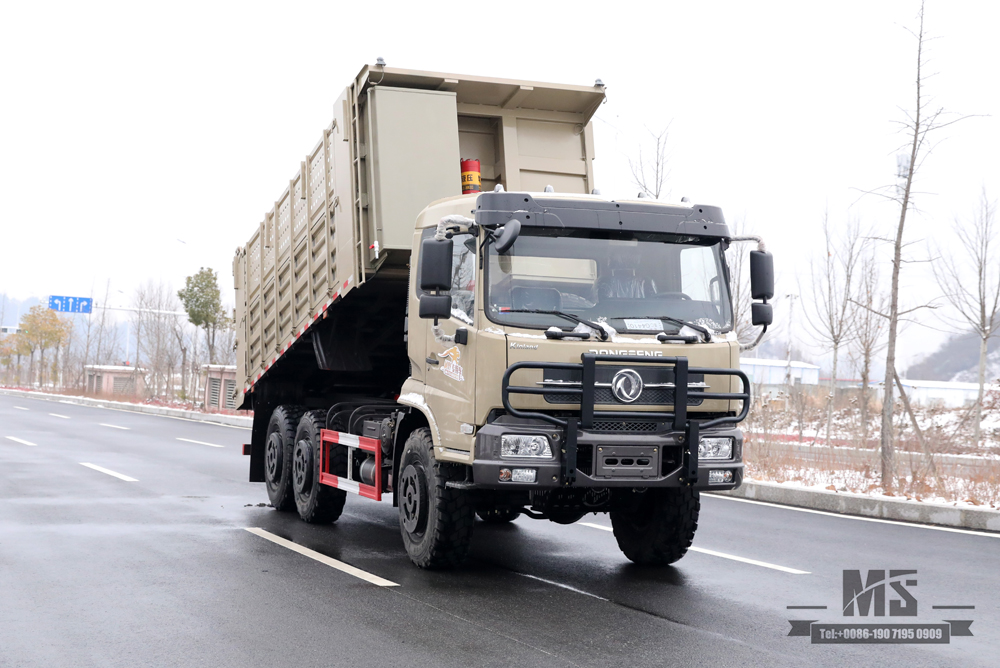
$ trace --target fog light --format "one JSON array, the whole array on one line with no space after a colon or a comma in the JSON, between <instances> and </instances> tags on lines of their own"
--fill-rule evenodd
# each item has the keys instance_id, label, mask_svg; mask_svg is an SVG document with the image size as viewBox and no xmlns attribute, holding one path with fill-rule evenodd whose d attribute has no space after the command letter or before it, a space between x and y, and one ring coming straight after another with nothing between
<instances>
[{"instance_id":1,"label":"fog light","mask_svg":"<svg viewBox=\"0 0 1000 668\"><path fill-rule=\"evenodd\" d=\"M730 470L709 470L708 480L709 484L723 484L732 483L733 479L733 472Z\"/></svg>"},{"instance_id":2,"label":"fog light","mask_svg":"<svg viewBox=\"0 0 1000 668\"><path fill-rule=\"evenodd\" d=\"M507 468L501 468L499 471L499 481L504 482L510 481L512 476L511 469Z\"/></svg>"},{"instance_id":3,"label":"fog light","mask_svg":"<svg viewBox=\"0 0 1000 668\"><path fill-rule=\"evenodd\" d=\"M512 472L512 482L525 483L535 483L536 481L537 470L532 468L515 468Z\"/></svg>"},{"instance_id":4,"label":"fog light","mask_svg":"<svg viewBox=\"0 0 1000 668\"><path fill-rule=\"evenodd\" d=\"M519 457L552 458L552 451L547 437L543 435L501 435L501 457Z\"/></svg>"},{"instance_id":5,"label":"fog light","mask_svg":"<svg viewBox=\"0 0 1000 668\"><path fill-rule=\"evenodd\" d=\"M698 455L699 459L710 460L727 460L732 459L733 449L733 439L730 437L701 437L699 444L699 451Z\"/></svg>"}]
</instances>

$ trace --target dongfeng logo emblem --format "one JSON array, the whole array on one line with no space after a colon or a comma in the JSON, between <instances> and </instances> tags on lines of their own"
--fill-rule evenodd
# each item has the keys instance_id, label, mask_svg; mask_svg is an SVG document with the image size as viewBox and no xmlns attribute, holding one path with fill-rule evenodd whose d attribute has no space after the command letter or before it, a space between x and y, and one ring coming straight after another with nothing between
<instances>
[{"instance_id":1,"label":"dongfeng logo emblem","mask_svg":"<svg viewBox=\"0 0 1000 668\"><path fill-rule=\"evenodd\" d=\"M644 386L641 376L634 369L624 369L615 374L612 380L611 387L614 396L620 401L624 403L631 403L637 400L641 394Z\"/></svg>"}]
</instances>

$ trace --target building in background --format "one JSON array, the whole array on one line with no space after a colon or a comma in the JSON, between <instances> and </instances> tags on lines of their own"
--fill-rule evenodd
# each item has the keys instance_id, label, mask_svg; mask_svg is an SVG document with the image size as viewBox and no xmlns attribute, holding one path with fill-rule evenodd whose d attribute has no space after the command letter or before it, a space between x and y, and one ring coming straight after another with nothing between
<instances>
[{"instance_id":1,"label":"building in background","mask_svg":"<svg viewBox=\"0 0 1000 668\"><path fill-rule=\"evenodd\" d=\"M752 384L762 386L765 390L773 388L778 389L790 384L799 385L818 386L820 366L802 362L771 359L740 358L740 369L746 373Z\"/></svg>"},{"instance_id":2,"label":"building in background","mask_svg":"<svg viewBox=\"0 0 1000 668\"><path fill-rule=\"evenodd\" d=\"M206 364L201 366L204 390L203 403L205 410L235 409L236 366Z\"/></svg>"},{"instance_id":3,"label":"building in background","mask_svg":"<svg viewBox=\"0 0 1000 668\"><path fill-rule=\"evenodd\" d=\"M928 407L937 406L948 408L959 408L973 405L977 400L979 388L978 383L900 379L911 403ZM997 385L986 384L985 388L986 392L997 389ZM881 395L881 385L878 393Z\"/></svg>"},{"instance_id":4,"label":"building in background","mask_svg":"<svg viewBox=\"0 0 1000 668\"><path fill-rule=\"evenodd\" d=\"M86 392L93 395L102 396L118 395L123 396L135 396L144 392L146 388L145 377L146 369L129 366L95 365L88 365L84 367L86 378Z\"/></svg>"}]
</instances>

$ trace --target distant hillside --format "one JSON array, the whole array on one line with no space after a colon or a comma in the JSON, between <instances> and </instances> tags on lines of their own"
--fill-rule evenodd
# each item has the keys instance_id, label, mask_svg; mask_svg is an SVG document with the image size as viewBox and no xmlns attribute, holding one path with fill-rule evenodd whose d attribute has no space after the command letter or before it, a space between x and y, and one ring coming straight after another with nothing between
<instances>
[{"instance_id":1,"label":"distant hillside","mask_svg":"<svg viewBox=\"0 0 1000 668\"><path fill-rule=\"evenodd\" d=\"M905 377L916 380L930 380L972 382L977 382L979 354L979 338L975 333L971 332L954 336L943 344L939 349L907 369ZM1000 338L993 337L988 347L987 370L986 377L988 382L1000 377Z\"/></svg>"},{"instance_id":2,"label":"distant hillside","mask_svg":"<svg viewBox=\"0 0 1000 668\"><path fill-rule=\"evenodd\" d=\"M41 303L39 299L35 298L29 298L25 300L19 300L9 297L4 293L0 293L0 325L5 326L16 326L20 315L26 314L31 307Z\"/></svg>"}]
</instances>

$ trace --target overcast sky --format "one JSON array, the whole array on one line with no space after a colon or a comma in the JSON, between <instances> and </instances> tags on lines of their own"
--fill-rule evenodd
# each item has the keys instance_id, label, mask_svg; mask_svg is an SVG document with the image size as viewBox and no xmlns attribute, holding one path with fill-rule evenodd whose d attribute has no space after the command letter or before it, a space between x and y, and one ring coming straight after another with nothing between
<instances>
[{"instance_id":1,"label":"overcast sky","mask_svg":"<svg viewBox=\"0 0 1000 668\"><path fill-rule=\"evenodd\" d=\"M809 258L815 254L824 210L838 226L853 217L890 235L899 211L862 191L894 183L896 149L905 141L895 124L913 104L915 42L904 28L914 26L919 2L903 0L872 3L504 2L482 4L289 2L5 3L0 11L0 186L4 205L0 220L0 290L18 298L58 294L101 297L110 279L112 304L125 305L136 285L152 278L177 286L201 266L215 267L230 301L233 250L247 240L331 119L333 101L362 65L382 55L390 66L590 85L598 76L607 84L608 100L595 117L597 183L605 195L634 196L626 158L635 155L646 130L669 126L670 196L721 205L730 221L745 219L748 229L764 235L775 255L781 295L808 290ZM978 116L942 131L919 177L919 210L909 225L910 254L917 259L948 245L952 220L971 217L981 188L1000 195L1000 89L998 85L1000 2L930 2L927 6L927 31L938 38L930 44L930 92L938 107ZM938 317L907 329L902 344L903 367L942 339ZM936 289L925 264L905 267L906 301L916 303Z\"/></svg>"}]
</instances>

